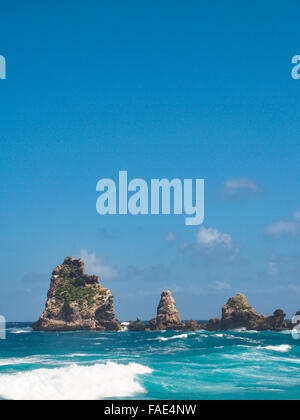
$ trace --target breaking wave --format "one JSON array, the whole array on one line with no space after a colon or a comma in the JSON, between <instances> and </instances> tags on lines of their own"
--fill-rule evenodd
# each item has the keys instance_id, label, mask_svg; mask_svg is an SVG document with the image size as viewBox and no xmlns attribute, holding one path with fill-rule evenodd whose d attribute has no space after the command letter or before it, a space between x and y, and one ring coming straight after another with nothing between
<instances>
[{"instance_id":1,"label":"breaking wave","mask_svg":"<svg viewBox=\"0 0 300 420\"><path fill-rule=\"evenodd\" d=\"M40 369L27 372L21 372L14 374L4 374L0 375L0 396L5 399L12 400L98 400L108 398L121 398L130 397L147 392L137 380L140 375L145 375L153 372L149 367L134 363L123 365L110 362L106 364L99 364L91 366L79 366L74 364L68 367L51 369Z\"/></svg>"},{"instance_id":2,"label":"breaking wave","mask_svg":"<svg viewBox=\"0 0 300 420\"><path fill-rule=\"evenodd\" d=\"M180 334L182 335L178 335L170 337L158 337L157 340L162 341L167 341L179 339L186 339L188 338L188 334Z\"/></svg>"},{"instance_id":3,"label":"breaking wave","mask_svg":"<svg viewBox=\"0 0 300 420\"><path fill-rule=\"evenodd\" d=\"M128 322L123 322L121 323L122 331L123 332L128 332L128 326L131 324Z\"/></svg>"},{"instance_id":4,"label":"breaking wave","mask_svg":"<svg viewBox=\"0 0 300 420\"><path fill-rule=\"evenodd\" d=\"M17 328L11 328L7 330L10 334L21 334L30 333L34 330L32 328L28 327L26 328L19 329Z\"/></svg>"},{"instance_id":5,"label":"breaking wave","mask_svg":"<svg viewBox=\"0 0 300 420\"><path fill-rule=\"evenodd\" d=\"M51 362L50 356L28 356L30 357L16 358L8 358L0 359L0 367L10 366L29 365L37 364L42 362L43 363Z\"/></svg>"},{"instance_id":6,"label":"breaking wave","mask_svg":"<svg viewBox=\"0 0 300 420\"><path fill-rule=\"evenodd\" d=\"M269 346L263 347L263 349L273 351L282 353L286 353L290 351L291 350L291 346L289 345L279 345L277 346Z\"/></svg>"}]
</instances>

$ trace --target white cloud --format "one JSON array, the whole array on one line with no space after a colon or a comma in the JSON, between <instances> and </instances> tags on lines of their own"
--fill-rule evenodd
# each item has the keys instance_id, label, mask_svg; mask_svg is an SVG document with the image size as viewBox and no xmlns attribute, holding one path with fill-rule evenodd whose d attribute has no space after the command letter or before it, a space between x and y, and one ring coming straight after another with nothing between
<instances>
[{"instance_id":1,"label":"white cloud","mask_svg":"<svg viewBox=\"0 0 300 420\"><path fill-rule=\"evenodd\" d=\"M255 181L250 178L241 178L239 179L230 179L225 182L223 186L223 197L227 199L241 199L252 198L261 192L262 192L262 187Z\"/></svg>"},{"instance_id":2,"label":"white cloud","mask_svg":"<svg viewBox=\"0 0 300 420\"><path fill-rule=\"evenodd\" d=\"M220 291L231 290L232 288L233 287L229 284L225 282L217 281L215 281L211 286L210 284L210 288L216 290L216 291Z\"/></svg>"},{"instance_id":3,"label":"white cloud","mask_svg":"<svg viewBox=\"0 0 300 420\"><path fill-rule=\"evenodd\" d=\"M80 253L80 256L85 263L86 271L90 274L94 275L98 275L100 277L100 281L102 279L106 280L110 280L117 277L118 276L118 272L112 267L103 263L102 258L96 255L96 253L88 253L87 249L82 249Z\"/></svg>"},{"instance_id":4,"label":"white cloud","mask_svg":"<svg viewBox=\"0 0 300 420\"><path fill-rule=\"evenodd\" d=\"M292 219L288 220L283 220L273 223L266 227L265 231L265 235L272 238L278 238L286 236L295 237L299 235L300 233L300 211L296 211L293 216Z\"/></svg>"},{"instance_id":5,"label":"white cloud","mask_svg":"<svg viewBox=\"0 0 300 420\"><path fill-rule=\"evenodd\" d=\"M209 248L213 248L221 246L221 247L230 248L232 247L233 243L232 237L228 234L220 233L217 229L201 227L197 235L197 243L200 247Z\"/></svg>"},{"instance_id":6,"label":"white cloud","mask_svg":"<svg viewBox=\"0 0 300 420\"><path fill-rule=\"evenodd\" d=\"M196 256L204 259L208 261L210 260L214 261L219 260L227 260L233 263L239 262L240 258L239 253L239 249L237 245L229 234L220 232L216 229L212 228L205 228L203 225L199 230L196 239L194 243L190 244L186 243L180 247L182 251L186 251L190 250L194 252Z\"/></svg>"}]
</instances>

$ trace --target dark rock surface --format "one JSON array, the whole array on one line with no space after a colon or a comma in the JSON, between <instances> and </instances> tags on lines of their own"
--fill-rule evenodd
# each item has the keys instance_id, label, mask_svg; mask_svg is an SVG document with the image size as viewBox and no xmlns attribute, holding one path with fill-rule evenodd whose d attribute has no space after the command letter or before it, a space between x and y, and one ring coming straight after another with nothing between
<instances>
[{"instance_id":1,"label":"dark rock surface","mask_svg":"<svg viewBox=\"0 0 300 420\"><path fill-rule=\"evenodd\" d=\"M198 324L194 321L182 322L180 314L176 307L175 301L170 291L164 291L161 296L161 299L158 307L157 314L157 318L150 320L150 330L169 330L186 331L199 329Z\"/></svg>"},{"instance_id":2,"label":"dark rock surface","mask_svg":"<svg viewBox=\"0 0 300 420\"><path fill-rule=\"evenodd\" d=\"M63 264L55 268L53 272L45 310L38 321L31 326L36 331L65 331L88 330L111 331L119 331L121 328L120 323L115 319L114 304L114 299L109 290L100 285L98 277L85 274L84 262L80 259L76 259L69 257L64 260Z\"/></svg>"},{"instance_id":3,"label":"dark rock surface","mask_svg":"<svg viewBox=\"0 0 300 420\"><path fill-rule=\"evenodd\" d=\"M248 330L267 331L265 330L280 331L285 330L290 328L290 324L285 321L285 312L279 309L275 311L273 315L268 317L258 314L252 306L248 302L245 295L239 294L237 296L229 299L222 309L222 319L215 318L210 320L208 324L201 325L202 328L208 331L223 331L244 328Z\"/></svg>"},{"instance_id":4,"label":"dark rock surface","mask_svg":"<svg viewBox=\"0 0 300 420\"><path fill-rule=\"evenodd\" d=\"M281 331L285 330L290 329L291 325L291 324L286 321L285 322L286 315L283 310L279 309L277 310L276 310L272 316L267 317L261 316L257 326L256 325L256 330L261 331L269 330L276 331Z\"/></svg>"},{"instance_id":5,"label":"dark rock surface","mask_svg":"<svg viewBox=\"0 0 300 420\"><path fill-rule=\"evenodd\" d=\"M146 330L146 328L145 324L142 323L141 320L137 319L136 321L130 322L130 324L128 326L128 331L133 332L141 332Z\"/></svg>"}]
</instances>

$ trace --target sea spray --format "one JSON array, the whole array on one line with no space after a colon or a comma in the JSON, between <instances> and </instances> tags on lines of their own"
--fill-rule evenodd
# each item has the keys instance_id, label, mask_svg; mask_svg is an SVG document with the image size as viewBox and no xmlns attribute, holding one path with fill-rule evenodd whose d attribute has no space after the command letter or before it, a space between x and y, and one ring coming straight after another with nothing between
<instances>
[{"instance_id":1,"label":"sea spray","mask_svg":"<svg viewBox=\"0 0 300 420\"><path fill-rule=\"evenodd\" d=\"M74 364L66 368L46 369L39 369L26 372L22 372L12 375L6 374L0 375L0 396L5 399L16 400L96 400L108 398L119 398L132 397L139 394L145 393L145 389L137 380L140 375L150 374L153 371L148 367L133 363L127 365L123 365L110 362L106 364L98 364L91 366L81 366Z\"/></svg>"}]
</instances>

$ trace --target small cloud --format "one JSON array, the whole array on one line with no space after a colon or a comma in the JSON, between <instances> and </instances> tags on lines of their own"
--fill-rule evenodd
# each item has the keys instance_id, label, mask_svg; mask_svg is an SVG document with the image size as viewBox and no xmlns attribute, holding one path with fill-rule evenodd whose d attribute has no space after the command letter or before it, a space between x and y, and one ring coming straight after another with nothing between
<instances>
[{"instance_id":1,"label":"small cloud","mask_svg":"<svg viewBox=\"0 0 300 420\"><path fill-rule=\"evenodd\" d=\"M290 220L283 220L273 223L266 227L265 232L264 231L266 237L277 239L283 237L297 237L300 233L300 211L296 211L293 216Z\"/></svg>"},{"instance_id":2,"label":"small cloud","mask_svg":"<svg viewBox=\"0 0 300 420\"><path fill-rule=\"evenodd\" d=\"M100 280L102 278L105 280L110 280L115 278L118 276L118 272L112 267L103 263L102 258L96 255L96 253L88 253L87 249L82 249L80 253L80 256L85 263L86 271L91 274L100 276Z\"/></svg>"},{"instance_id":3,"label":"small cloud","mask_svg":"<svg viewBox=\"0 0 300 420\"><path fill-rule=\"evenodd\" d=\"M241 178L239 179L229 179L223 184L222 193L223 198L227 200L253 199L263 191L263 188L255 181L249 178Z\"/></svg>"},{"instance_id":4,"label":"small cloud","mask_svg":"<svg viewBox=\"0 0 300 420\"><path fill-rule=\"evenodd\" d=\"M232 288L233 287L229 284L225 282L217 281L214 282L214 283L210 285L210 288L216 290L216 291L220 291L231 290Z\"/></svg>"},{"instance_id":5,"label":"small cloud","mask_svg":"<svg viewBox=\"0 0 300 420\"><path fill-rule=\"evenodd\" d=\"M186 243L180 247L182 251L192 250L197 256L204 259L208 261L211 260L215 261L219 259L228 260L229 262L236 263L241 259L239 255L239 249L237 245L229 234L220 232L216 229L212 228L205 228L203 225L199 230L195 242L191 244Z\"/></svg>"},{"instance_id":6,"label":"small cloud","mask_svg":"<svg viewBox=\"0 0 300 420\"><path fill-rule=\"evenodd\" d=\"M166 241L168 242L172 242L176 241L176 237L174 233L173 232L169 232L166 237Z\"/></svg>"},{"instance_id":7,"label":"small cloud","mask_svg":"<svg viewBox=\"0 0 300 420\"><path fill-rule=\"evenodd\" d=\"M233 243L232 237L228 234L220 233L217 229L201 227L197 235L197 243L200 247L208 249L219 247L227 248L228 249L232 247Z\"/></svg>"}]
</instances>

